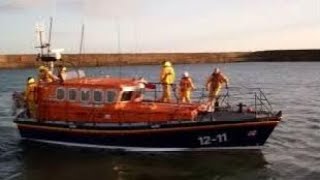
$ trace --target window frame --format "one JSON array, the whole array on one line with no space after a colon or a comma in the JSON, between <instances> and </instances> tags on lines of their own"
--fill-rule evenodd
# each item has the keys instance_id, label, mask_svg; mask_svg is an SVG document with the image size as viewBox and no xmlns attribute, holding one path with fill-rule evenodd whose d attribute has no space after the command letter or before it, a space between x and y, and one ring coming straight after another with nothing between
<instances>
[{"instance_id":1,"label":"window frame","mask_svg":"<svg viewBox=\"0 0 320 180\"><path fill-rule=\"evenodd\" d=\"M80 98L79 99L81 103L90 103L92 100L92 90L89 88L81 88L80 91ZM85 102L82 98L82 93L83 91L88 92L89 92L89 96L88 100L85 100Z\"/></svg>"},{"instance_id":2,"label":"window frame","mask_svg":"<svg viewBox=\"0 0 320 180\"><path fill-rule=\"evenodd\" d=\"M92 93L92 102L95 104L103 104L105 101L105 95L103 90L101 89L93 89L91 93ZM100 92L101 94L101 100L100 101L96 101L94 96L95 94L95 92Z\"/></svg>"},{"instance_id":3,"label":"window frame","mask_svg":"<svg viewBox=\"0 0 320 180\"><path fill-rule=\"evenodd\" d=\"M68 101L73 102L77 102L79 98L79 90L76 88L68 88L67 93L67 97ZM76 94L76 98L71 100L70 97L69 91L71 91L74 90Z\"/></svg>"},{"instance_id":4,"label":"window frame","mask_svg":"<svg viewBox=\"0 0 320 180\"><path fill-rule=\"evenodd\" d=\"M57 89L56 87L55 98L56 100L61 101L65 101L66 99L66 88L62 87L58 87ZM61 99L58 98L58 92L59 90L63 90L63 98Z\"/></svg>"},{"instance_id":5,"label":"window frame","mask_svg":"<svg viewBox=\"0 0 320 180\"><path fill-rule=\"evenodd\" d=\"M118 100L118 93L119 95L118 90L114 89L107 89L105 92L105 103L108 104L112 104L117 102ZM109 101L108 94L108 92L113 92L115 94L113 100L114 101Z\"/></svg>"}]
</instances>

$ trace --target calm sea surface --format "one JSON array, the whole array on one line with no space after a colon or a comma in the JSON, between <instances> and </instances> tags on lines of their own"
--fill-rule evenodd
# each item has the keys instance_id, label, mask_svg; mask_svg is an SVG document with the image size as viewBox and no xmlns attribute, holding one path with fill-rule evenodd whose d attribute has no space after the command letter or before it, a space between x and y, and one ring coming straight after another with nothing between
<instances>
[{"instance_id":1,"label":"calm sea surface","mask_svg":"<svg viewBox=\"0 0 320 180\"><path fill-rule=\"evenodd\" d=\"M102 150L83 149L21 142L16 126L12 123L11 108L11 93L16 90L23 90L27 76L35 75L35 69L19 70L0 70L0 179L26 179L31 180L70 179L162 179L206 179L210 180L221 179L307 179L316 180L320 179L320 63L300 62L302 63L245 63L223 64L181 65L175 66L179 76L184 70L188 70L194 78L197 86L201 87L214 66L220 67L229 77L233 86L254 87L262 87L273 104L275 110L284 110L284 119L275 130L263 148L258 151L226 151L175 153L136 153L114 152ZM143 76L152 81L157 81L159 72L159 66L137 66L133 67L121 67L122 76ZM119 75L119 67L102 67L100 68L85 68L87 74L91 76L102 75Z\"/></svg>"}]
</instances>

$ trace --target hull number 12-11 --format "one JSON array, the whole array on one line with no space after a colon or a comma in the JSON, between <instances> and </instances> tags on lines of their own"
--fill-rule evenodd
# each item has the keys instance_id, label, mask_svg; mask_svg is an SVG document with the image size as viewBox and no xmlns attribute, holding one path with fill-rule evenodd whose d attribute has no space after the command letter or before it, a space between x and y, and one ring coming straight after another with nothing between
<instances>
[{"instance_id":1,"label":"hull number 12-11","mask_svg":"<svg viewBox=\"0 0 320 180\"><path fill-rule=\"evenodd\" d=\"M202 136L198 137L198 139L200 143L200 145L209 145L216 142L220 143L227 142L228 138L227 140L227 134L225 133L220 133L222 134L218 134L214 137L208 136Z\"/></svg>"}]
</instances>

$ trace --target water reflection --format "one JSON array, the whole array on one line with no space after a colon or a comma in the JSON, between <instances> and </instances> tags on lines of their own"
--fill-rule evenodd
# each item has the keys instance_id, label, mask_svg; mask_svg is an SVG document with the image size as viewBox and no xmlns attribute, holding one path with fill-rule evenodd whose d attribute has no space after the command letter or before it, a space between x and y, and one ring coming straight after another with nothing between
<instances>
[{"instance_id":1,"label":"water reflection","mask_svg":"<svg viewBox=\"0 0 320 180\"><path fill-rule=\"evenodd\" d=\"M200 152L150 153L119 152L103 150L83 149L67 147L60 147L29 142L21 144L23 151L23 160L24 167L22 175L24 179L120 179L122 180L131 179L216 179L238 177L236 178L259 178L259 172L263 171L268 164L265 159L261 151L228 151Z\"/></svg>"}]
</instances>

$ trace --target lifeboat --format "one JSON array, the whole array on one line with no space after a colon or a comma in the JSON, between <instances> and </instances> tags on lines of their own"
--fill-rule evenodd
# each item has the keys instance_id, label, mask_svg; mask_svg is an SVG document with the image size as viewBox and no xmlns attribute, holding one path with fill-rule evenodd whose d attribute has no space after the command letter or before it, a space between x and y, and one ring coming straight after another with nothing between
<instances>
[{"instance_id":1,"label":"lifeboat","mask_svg":"<svg viewBox=\"0 0 320 180\"><path fill-rule=\"evenodd\" d=\"M37 97L37 110L34 118L28 117L26 110L22 110L16 117L14 121L17 125L21 136L25 140L73 146L118 149L138 151L154 151L203 150L219 148L229 149L246 148L258 148L263 145L276 126L281 120L281 112L274 113L262 91L248 94L253 96L255 103L253 107L246 108L243 102L243 97L240 104L230 97L231 92L238 88L231 88L218 99L220 105L216 105L214 112L209 112L202 106L207 97L203 96L199 100L188 104L175 101L168 103L158 102L158 97L161 93L156 83L151 83L155 88L149 89L145 87L141 88L140 83L134 79L130 78L96 77L81 77L66 80L62 83L58 82L46 83L39 83L35 92ZM229 104L230 98L235 105Z\"/></svg>"},{"instance_id":2,"label":"lifeboat","mask_svg":"<svg viewBox=\"0 0 320 180\"><path fill-rule=\"evenodd\" d=\"M214 107L215 111L210 113L204 105L208 99L205 90L193 91L193 103L181 103L177 100L168 103L160 102L161 90L159 83L146 83L143 87L138 79L119 77L86 77L84 73L75 72L65 80L46 83L39 82L35 91L36 111L32 118L24 106L20 106L20 110L14 119L23 140L71 146L128 150L129 151L188 151L218 149L256 149L262 147L274 129L281 120L282 116L281 111L275 112L264 93L259 89L255 89L231 87L223 92ZM48 64L52 67L59 59L40 54L39 58L44 64ZM243 94L243 90L249 92ZM12 97L18 97L17 93Z\"/></svg>"}]
</instances>

